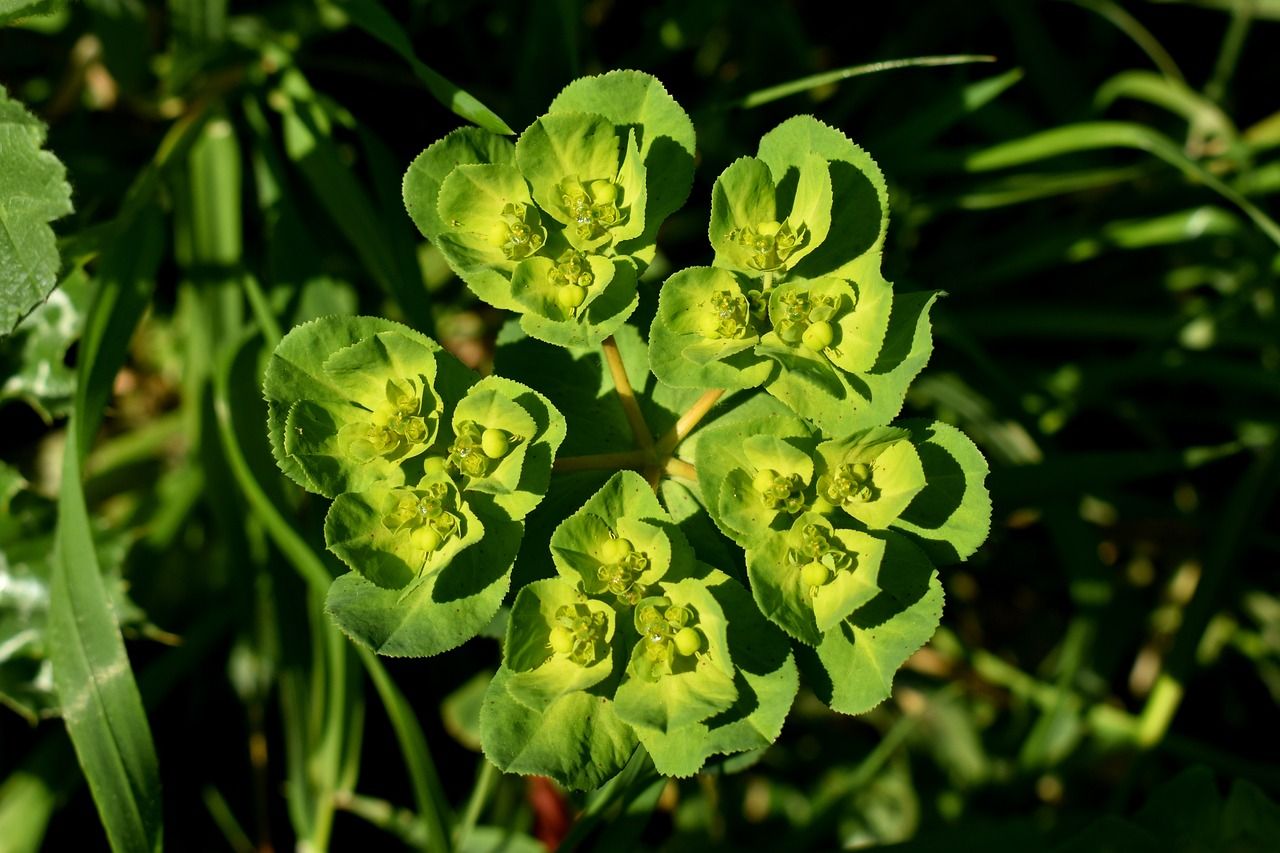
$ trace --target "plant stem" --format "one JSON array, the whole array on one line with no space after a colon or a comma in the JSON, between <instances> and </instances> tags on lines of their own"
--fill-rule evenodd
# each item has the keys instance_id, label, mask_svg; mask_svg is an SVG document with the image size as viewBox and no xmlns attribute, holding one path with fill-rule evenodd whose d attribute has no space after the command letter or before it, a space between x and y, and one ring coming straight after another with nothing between
<instances>
[{"instance_id":1,"label":"plant stem","mask_svg":"<svg viewBox=\"0 0 1280 853\"><path fill-rule=\"evenodd\" d=\"M650 458L645 452L638 450L556 458L553 464L553 471L565 473L569 472L589 470L609 470L642 469L650 463Z\"/></svg>"},{"instance_id":2,"label":"plant stem","mask_svg":"<svg viewBox=\"0 0 1280 853\"><path fill-rule=\"evenodd\" d=\"M672 476L696 482L697 476L695 467L691 464L682 460L672 458L667 461L665 467L666 473Z\"/></svg>"},{"instance_id":3,"label":"plant stem","mask_svg":"<svg viewBox=\"0 0 1280 853\"><path fill-rule=\"evenodd\" d=\"M462 816L454 831L454 840L455 848L465 848L468 836L474 828L502 773L483 756L480 760L481 767Z\"/></svg>"},{"instance_id":4,"label":"plant stem","mask_svg":"<svg viewBox=\"0 0 1280 853\"><path fill-rule=\"evenodd\" d=\"M658 445L658 453L660 458L668 457L685 437L689 435L725 392L725 389L712 389L707 391L682 415L674 426L663 436Z\"/></svg>"},{"instance_id":5,"label":"plant stem","mask_svg":"<svg viewBox=\"0 0 1280 853\"><path fill-rule=\"evenodd\" d=\"M602 342L602 349L620 401L638 447L645 455L647 461L653 460L654 443L653 438L645 421L626 371L614 337L610 336Z\"/></svg>"},{"instance_id":6,"label":"plant stem","mask_svg":"<svg viewBox=\"0 0 1280 853\"><path fill-rule=\"evenodd\" d=\"M643 746L638 746L628 763L621 772L599 789L572 827L557 849L557 853L569 853L579 847L602 820L613 804L619 800L627 801L633 796L644 790L657 774L649 755Z\"/></svg>"}]
</instances>

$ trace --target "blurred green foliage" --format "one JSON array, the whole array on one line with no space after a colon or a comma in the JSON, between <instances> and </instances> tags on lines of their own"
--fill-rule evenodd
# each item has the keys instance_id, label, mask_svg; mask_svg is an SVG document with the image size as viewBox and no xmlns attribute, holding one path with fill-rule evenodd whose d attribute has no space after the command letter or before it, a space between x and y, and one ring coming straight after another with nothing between
<instances>
[{"instance_id":1,"label":"blurred green foliage","mask_svg":"<svg viewBox=\"0 0 1280 853\"><path fill-rule=\"evenodd\" d=\"M1280 107L1275 66L1280 10L1271 0L991 0L862 6L853 32L819 2L585 2L84 0L0 26L0 83L49 127L45 146L65 164L75 212L53 224L62 258L59 290L0 343L0 511L0 692L38 715L40 698L10 686L13 672L39 685L42 647L21 637L37 617L13 618L14 592L37 588L55 499L83 459L83 492L109 586L118 566L137 611L125 636L162 778L162 801L137 826L181 850L405 844L487 851L563 837L572 812L584 811L566 846L802 849L906 843L901 849L955 849L957 838L992 849L1256 849L1274 834L1280 748L1271 734L1280 697L1278 480ZM421 148L465 120L520 130L573 77L618 66L659 76L695 118L699 164L690 203L665 226L635 321L647 328L665 272L702 261L712 178L786 116L807 111L846 132L878 160L891 186L885 272L901 291L941 288L934 355L907 408L961 426L992 460L993 538L968 563L944 571L945 625L900 677L892 701L859 718L838 717L803 695L776 746L679 784L663 785L638 766L585 800L493 771L475 754L476 674L496 666L501 624L454 656L382 665L358 655L323 616L316 591L335 570L319 539L320 508L283 488L261 434L260 359L281 330L321 314L363 312L407 320L485 370L504 316L475 303L416 234L400 203L400 175ZM62 722L32 723L6 710L0 718L0 850L100 849L106 841ZM989 55L991 62L828 74L889 59ZM546 537L575 494L532 515L528 535ZM30 11L21 3L0 3L0 21Z\"/></svg>"}]
</instances>

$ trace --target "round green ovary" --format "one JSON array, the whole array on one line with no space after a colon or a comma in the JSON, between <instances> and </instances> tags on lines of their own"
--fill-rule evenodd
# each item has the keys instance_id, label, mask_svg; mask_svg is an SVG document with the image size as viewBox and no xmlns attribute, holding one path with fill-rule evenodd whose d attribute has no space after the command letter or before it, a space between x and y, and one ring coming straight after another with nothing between
<instances>
[{"instance_id":1,"label":"round green ovary","mask_svg":"<svg viewBox=\"0 0 1280 853\"><path fill-rule=\"evenodd\" d=\"M586 255L574 250L568 250L560 256L548 274L548 280L555 290L556 301L571 316L586 299L588 290L594 283L595 278Z\"/></svg>"},{"instance_id":2,"label":"round green ovary","mask_svg":"<svg viewBox=\"0 0 1280 853\"><path fill-rule=\"evenodd\" d=\"M481 447L484 454L489 458L494 460L503 458L508 452L510 448L510 440L507 432L497 429L489 428L484 430L481 440Z\"/></svg>"},{"instance_id":3,"label":"round green ovary","mask_svg":"<svg viewBox=\"0 0 1280 853\"><path fill-rule=\"evenodd\" d=\"M425 443L430 436L430 429L423 411L423 397L418 380L411 379L400 380L388 379L385 389L385 400L372 411L369 421L363 426L355 424L343 429L345 444L342 451L357 461L365 462L377 457L397 459L411 453Z\"/></svg>"},{"instance_id":4,"label":"round green ovary","mask_svg":"<svg viewBox=\"0 0 1280 853\"><path fill-rule=\"evenodd\" d=\"M801 581L804 586L809 587L816 587L824 585L831 579L831 573L828 567L817 561L813 561L805 565L801 571Z\"/></svg>"},{"instance_id":5,"label":"round green ovary","mask_svg":"<svg viewBox=\"0 0 1280 853\"><path fill-rule=\"evenodd\" d=\"M413 548L421 552L424 559L440 548L443 543L457 532L459 524L449 489L444 483L433 483L422 489L396 489L391 492L391 509L383 518L383 526L403 536L408 536Z\"/></svg>"},{"instance_id":6,"label":"round green ovary","mask_svg":"<svg viewBox=\"0 0 1280 853\"><path fill-rule=\"evenodd\" d=\"M792 533L792 541L786 559L791 566L799 568L801 585L811 593L830 582L838 571L851 570L854 566L854 559L837 541L833 541L832 531L822 525L814 523L805 525Z\"/></svg>"},{"instance_id":7,"label":"round green ovary","mask_svg":"<svg viewBox=\"0 0 1280 853\"><path fill-rule=\"evenodd\" d=\"M619 537L610 539L605 542L601 549L601 558L604 563L617 563L625 559L634 551L632 543L627 539Z\"/></svg>"},{"instance_id":8,"label":"round green ovary","mask_svg":"<svg viewBox=\"0 0 1280 853\"><path fill-rule=\"evenodd\" d=\"M678 653L684 656L691 656L700 650L702 644L701 637L698 631L691 627L682 628L675 636L674 640Z\"/></svg>"},{"instance_id":9,"label":"round green ovary","mask_svg":"<svg viewBox=\"0 0 1280 853\"><path fill-rule=\"evenodd\" d=\"M756 474L752 482L753 488L762 494L767 493L778 479L778 473L771 469L761 469Z\"/></svg>"},{"instance_id":10,"label":"round green ovary","mask_svg":"<svg viewBox=\"0 0 1280 853\"><path fill-rule=\"evenodd\" d=\"M802 335L802 343L806 348L815 352L819 352L831 345L834 338L834 333L831 324L823 321L810 324L804 331Z\"/></svg>"}]
</instances>

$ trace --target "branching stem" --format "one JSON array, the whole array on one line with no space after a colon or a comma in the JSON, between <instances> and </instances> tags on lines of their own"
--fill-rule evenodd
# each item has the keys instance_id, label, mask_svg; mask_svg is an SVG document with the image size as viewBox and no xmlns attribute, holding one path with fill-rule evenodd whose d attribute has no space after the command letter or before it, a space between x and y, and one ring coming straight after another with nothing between
<instances>
[{"instance_id":1,"label":"branching stem","mask_svg":"<svg viewBox=\"0 0 1280 853\"><path fill-rule=\"evenodd\" d=\"M681 441L690 434L725 392L725 389L712 389L707 391L697 399L693 405L681 416L677 422L660 440L657 450L659 459L669 458Z\"/></svg>"},{"instance_id":2,"label":"branching stem","mask_svg":"<svg viewBox=\"0 0 1280 853\"><path fill-rule=\"evenodd\" d=\"M617 344L613 336L609 336L602 342L602 349L620 401L632 431L636 444L645 455L647 461L654 461L654 441L640 409L636 396L626 372Z\"/></svg>"}]
</instances>

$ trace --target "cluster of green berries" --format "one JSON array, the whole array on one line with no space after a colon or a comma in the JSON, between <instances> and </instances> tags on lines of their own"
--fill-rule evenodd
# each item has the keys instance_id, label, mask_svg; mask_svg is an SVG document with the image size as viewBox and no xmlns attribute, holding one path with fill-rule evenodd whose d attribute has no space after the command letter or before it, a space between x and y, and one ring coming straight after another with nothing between
<instances>
[{"instance_id":1,"label":"cluster of green berries","mask_svg":"<svg viewBox=\"0 0 1280 853\"><path fill-rule=\"evenodd\" d=\"M564 179L559 185L561 203L567 211L579 238L586 240L592 240L603 236L607 229L618 224L623 217L617 205L621 187L609 180L594 180L584 183L575 176Z\"/></svg>"},{"instance_id":2,"label":"cluster of green berries","mask_svg":"<svg viewBox=\"0 0 1280 853\"><path fill-rule=\"evenodd\" d=\"M697 621L696 615L690 607L674 604L666 597L654 597L641 602L635 612L635 626L641 637L645 665L639 668L639 674L650 680L656 680L663 675L670 674L680 658L688 659L694 657L704 646L702 634L696 627Z\"/></svg>"},{"instance_id":3,"label":"cluster of green berries","mask_svg":"<svg viewBox=\"0 0 1280 853\"><path fill-rule=\"evenodd\" d=\"M852 569L853 557L837 544L833 543L828 529L818 524L804 524L799 533L799 540L788 550L787 559L792 566L800 566L800 583L814 595L820 587L830 582L837 571Z\"/></svg>"},{"instance_id":4,"label":"cluster of green berries","mask_svg":"<svg viewBox=\"0 0 1280 853\"><path fill-rule=\"evenodd\" d=\"M820 497L836 507L848 503L868 502L876 498L879 492L874 483L874 467L864 462L842 464L832 471L819 477L817 484L817 492Z\"/></svg>"},{"instance_id":5,"label":"cluster of green berries","mask_svg":"<svg viewBox=\"0 0 1280 853\"><path fill-rule=\"evenodd\" d=\"M832 323L839 309L839 299L829 296L817 297L800 290L790 290L779 295L779 309L773 323L778 335L784 342L793 345L798 344L813 352L821 352L831 345L834 339L834 328Z\"/></svg>"},{"instance_id":6,"label":"cluster of green berries","mask_svg":"<svg viewBox=\"0 0 1280 853\"><path fill-rule=\"evenodd\" d=\"M508 260L517 261L522 260L538 252L546 242L547 236L546 230L541 224L540 216L536 207L522 203L514 202L504 205L499 219L494 225L491 234L492 243L501 250Z\"/></svg>"},{"instance_id":7,"label":"cluster of green berries","mask_svg":"<svg viewBox=\"0 0 1280 853\"><path fill-rule=\"evenodd\" d=\"M751 252L748 264L751 268L764 272L780 269L794 251L805 243L809 234L808 229L803 223L794 228L787 222L768 221L759 224L753 228L744 226L733 230L729 235L729 239Z\"/></svg>"},{"instance_id":8,"label":"cluster of green berries","mask_svg":"<svg viewBox=\"0 0 1280 853\"><path fill-rule=\"evenodd\" d=\"M580 252L571 249L565 251L558 259L555 265L547 275L551 284L556 287L556 298L558 303L571 314L585 301L588 289L594 282L594 277L586 256Z\"/></svg>"},{"instance_id":9,"label":"cluster of green berries","mask_svg":"<svg viewBox=\"0 0 1280 853\"><path fill-rule=\"evenodd\" d=\"M781 510L794 515L803 509L805 502L803 491L805 485L801 477L796 474L783 475L771 469L760 469L752 480L753 487L766 507L775 511Z\"/></svg>"},{"instance_id":10,"label":"cluster of green berries","mask_svg":"<svg viewBox=\"0 0 1280 853\"><path fill-rule=\"evenodd\" d=\"M424 397L416 379L388 379L386 385L386 401L374 411L364 428L356 430L350 437L347 452L359 461L367 461L376 457L397 458L404 456L413 448L426 442L431 434L424 412Z\"/></svg>"},{"instance_id":11,"label":"cluster of green berries","mask_svg":"<svg viewBox=\"0 0 1280 853\"><path fill-rule=\"evenodd\" d=\"M549 636L549 645L555 654L564 656L580 666L591 666L602 658L608 647L606 636L608 628L607 616L602 612L592 611L584 602L561 606L556 612Z\"/></svg>"},{"instance_id":12,"label":"cluster of green berries","mask_svg":"<svg viewBox=\"0 0 1280 853\"><path fill-rule=\"evenodd\" d=\"M491 472L494 465L509 453L513 443L521 439L506 431L495 428L484 428L473 421L464 421L458 424L455 438L448 450L447 463L449 467L468 477L477 478L485 477Z\"/></svg>"},{"instance_id":13,"label":"cluster of green berries","mask_svg":"<svg viewBox=\"0 0 1280 853\"><path fill-rule=\"evenodd\" d=\"M650 561L645 553L635 550L630 540L620 537L607 539L601 546L600 555L601 563L598 570L598 578L620 603L630 606L635 605L643 596L645 590L639 583L640 576L649 567Z\"/></svg>"},{"instance_id":14,"label":"cluster of green berries","mask_svg":"<svg viewBox=\"0 0 1280 853\"><path fill-rule=\"evenodd\" d=\"M428 554L435 551L450 537L456 534L459 528L459 522L449 489L445 483L430 483L423 489L399 488L391 492L392 508L383 518L385 528L397 533L406 532L413 536L415 544Z\"/></svg>"}]
</instances>

